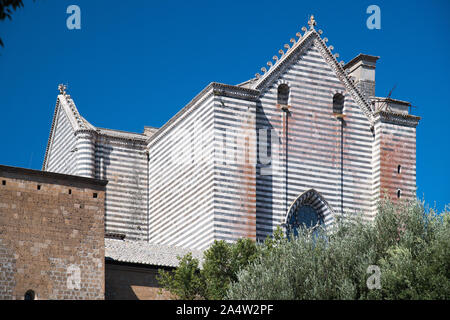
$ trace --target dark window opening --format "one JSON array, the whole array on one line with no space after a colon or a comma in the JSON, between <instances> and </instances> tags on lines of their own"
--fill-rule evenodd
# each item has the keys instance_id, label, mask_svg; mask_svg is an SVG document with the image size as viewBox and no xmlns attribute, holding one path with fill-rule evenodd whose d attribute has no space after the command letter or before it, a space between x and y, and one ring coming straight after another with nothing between
<instances>
[{"instance_id":1,"label":"dark window opening","mask_svg":"<svg viewBox=\"0 0 450 320\"><path fill-rule=\"evenodd\" d=\"M70 188L68 191L69 196L71 193L72 195L72 190Z\"/></svg>"},{"instance_id":2,"label":"dark window opening","mask_svg":"<svg viewBox=\"0 0 450 320\"><path fill-rule=\"evenodd\" d=\"M93 198L97 198L98 196L98 194L97 193L93 193Z\"/></svg>"},{"instance_id":3,"label":"dark window opening","mask_svg":"<svg viewBox=\"0 0 450 320\"><path fill-rule=\"evenodd\" d=\"M397 198L401 198L401 191L399 188L397 191Z\"/></svg>"},{"instance_id":4,"label":"dark window opening","mask_svg":"<svg viewBox=\"0 0 450 320\"><path fill-rule=\"evenodd\" d=\"M344 103L345 97L341 94L340 93L336 93L333 97L333 113L336 114L343 114Z\"/></svg>"},{"instance_id":5,"label":"dark window opening","mask_svg":"<svg viewBox=\"0 0 450 320\"><path fill-rule=\"evenodd\" d=\"M289 86L286 84L280 84L278 88L277 103L280 105L288 105L289 95Z\"/></svg>"},{"instance_id":6,"label":"dark window opening","mask_svg":"<svg viewBox=\"0 0 450 320\"><path fill-rule=\"evenodd\" d=\"M124 234L108 232L105 233L105 238L115 239L124 240L126 237L126 235Z\"/></svg>"},{"instance_id":7,"label":"dark window opening","mask_svg":"<svg viewBox=\"0 0 450 320\"><path fill-rule=\"evenodd\" d=\"M398 165L397 169L397 173L400 174L401 172L401 165Z\"/></svg>"},{"instance_id":8,"label":"dark window opening","mask_svg":"<svg viewBox=\"0 0 450 320\"><path fill-rule=\"evenodd\" d=\"M2 180L2 185L6 185L6 180Z\"/></svg>"},{"instance_id":9,"label":"dark window opening","mask_svg":"<svg viewBox=\"0 0 450 320\"><path fill-rule=\"evenodd\" d=\"M37 185L37 190L41 190L41 185Z\"/></svg>"},{"instance_id":10,"label":"dark window opening","mask_svg":"<svg viewBox=\"0 0 450 320\"><path fill-rule=\"evenodd\" d=\"M25 293L24 298L24 300L35 300L35 292L33 290L29 290Z\"/></svg>"},{"instance_id":11,"label":"dark window opening","mask_svg":"<svg viewBox=\"0 0 450 320\"><path fill-rule=\"evenodd\" d=\"M309 229L313 229L315 233L318 226L323 226L324 222L323 218L312 206L308 205L302 205L297 208L294 213L291 217L289 223L289 230L292 231L294 236L298 236L298 229L303 227Z\"/></svg>"}]
</instances>

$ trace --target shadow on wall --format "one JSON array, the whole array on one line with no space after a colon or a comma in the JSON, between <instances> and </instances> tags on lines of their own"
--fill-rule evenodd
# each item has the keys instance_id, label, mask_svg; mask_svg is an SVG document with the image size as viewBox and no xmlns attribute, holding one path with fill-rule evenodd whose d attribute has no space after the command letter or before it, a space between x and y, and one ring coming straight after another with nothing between
<instances>
[{"instance_id":1,"label":"shadow on wall","mask_svg":"<svg viewBox=\"0 0 450 320\"><path fill-rule=\"evenodd\" d=\"M161 267L136 264L126 263L122 263L106 259L105 264L105 300L166 300L170 299L170 295L167 291L159 295L160 287L156 278ZM173 268L162 268L165 270L173 270Z\"/></svg>"},{"instance_id":2,"label":"shadow on wall","mask_svg":"<svg viewBox=\"0 0 450 320\"><path fill-rule=\"evenodd\" d=\"M256 172L257 176L256 187L256 235L258 241L263 241L267 235L272 235L273 225L273 170L272 166L273 164L272 150L274 150L273 141L279 141L277 134L263 110L261 103L258 101L256 111L257 151L257 159Z\"/></svg>"}]
</instances>

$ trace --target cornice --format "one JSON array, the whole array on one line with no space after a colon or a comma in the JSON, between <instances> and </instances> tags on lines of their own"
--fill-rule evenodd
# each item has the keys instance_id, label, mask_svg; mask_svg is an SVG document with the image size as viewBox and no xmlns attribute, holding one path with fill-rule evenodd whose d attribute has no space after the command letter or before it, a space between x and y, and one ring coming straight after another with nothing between
<instances>
[{"instance_id":1,"label":"cornice","mask_svg":"<svg viewBox=\"0 0 450 320\"><path fill-rule=\"evenodd\" d=\"M0 173L2 174L7 173L17 175L25 175L30 178L35 178L40 179L44 178L52 180L53 183L62 183L62 181L66 181L68 183L83 183L87 184L100 186L104 191L104 187L107 185L108 181L85 177L58 173L24 168L0 165Z\"/></svg>"},{"instance_id":2,"label":"cornice","mask_svg":"<svg viewBox=\"0 0 450 320\"><path fill-rule=\"evenodd\" d=\"M257 101L261 92L258 90L236 86L218 83L211 83L213 90L213 94L217 96L225 96L235 98L252 101Z\"/></svg>"},{"instance_id":3,"label":"cornice","mask_svg":"<svg viewBox=\"0 0 450 320\"><path fill-rule=\"evenodd\" d=\"M157 131L152 136L147 139L148 146L154 144L167 134L171 129L177 125L177 120L188 115L190 113L196 109L201 102L206 100L212 96L223 96L240 99L251 101L257 101L260 95L260 91L255 89L247 88L219 83L213 82L206 87L183 108Z\"/></svg>"},{"instance_id":4,"label":"cornice","mask_svg":"<svg viewBox=\"0 0 450 320\"><path fill-rule=\"evenodd\" d=\"M198 105L203 101L214 95L213 91L213 87L214 83L211 83L207 86L196 96L184 107L150 137L147 140L147 145L148 147L158 141L168 133L177 124L176 121L181 118L186 116L190 113L195 110Z\"/></svg>"},{"instance_id":5,"label":"cornice","mask_svg":"<svg viewBox=\"0 0 450 320\"><path fill-rule=\"evenodd\" d=\"M360 53L355 57L343 66L344 69L347 69L351 67L356 64L356 63L364 60L375 64L380 57L378 56L374 56ZM370 66L374 68L376 67L374 66Z\"/></svg>"},{"instance_id":6,"label":"cornice","mask_svg":"<svg viewBox=\"0 0 450 320\"><path fill-rule=\"evenodd\" d=\"M380 121L386 123L390 123L403 126L412 127L416 127L420 121L421 117L408 114L398 113L390 111L379 110L374 113L375 120L376 122Z\"/></svg>"},{"instance_id":7,"label":"cornice","mask_svg":"<svg viewBox=\"0 0 450 320\"><path fill-rule=\"evenodd\" d=\"M139 138L125 137L116 136L105 133L100 132L96 130L90 129L79 129L74 132L74 135L77 136L81 134L86 134L90 135L93 139L98 139L99 137L103 137L109 139L115 140L118 142L122 142L125 144L129 144L130 142L140 144L144 146L148 143L146 137Z\"/></svg>"}]
</instances>

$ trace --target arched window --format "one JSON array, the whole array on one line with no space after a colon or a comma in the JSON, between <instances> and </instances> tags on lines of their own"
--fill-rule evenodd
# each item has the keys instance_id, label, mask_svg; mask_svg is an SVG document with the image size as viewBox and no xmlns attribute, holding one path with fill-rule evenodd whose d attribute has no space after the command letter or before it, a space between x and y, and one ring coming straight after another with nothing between
<instances>
[{"instance_id":1,"label":"arched window","mask_svg":"<svg viewBox=\"0 0 450 320\"><path fill-rule=\"evenodd\" d=\"M291 205L287 213L284 225L287 235L292 234L295 236L298 235L298 229L305 228L309 229L312 228L314 233L319 232L319 229L326 229L325 220L327 220L329 224L334 220L333 215L333 211L329 205L319 193L313 189L309 189L298 196Z\"/></svg>"},{"instance_id":2,"label":"arched window","mask_svg":"<svg viewBox=\"0 0 450 320\"><path fill-rule=\"evenodd\" d=\"M345 97L341 94L340 93L336 93L333 97L333 113L336 114L343 114L344 103Z\"/></svg>"},{"instance_id":3,"label":"arched window","mask_svg":"<svg viewBox=\"0 0 450 320\"><path fill-rule=\"evenodd\" d=\"M29 290L25 293L24 298L24 300L35 300L35 292L33 290Z\"/></svg>"},{"instance_id":4,"label":"arched window","mask_svg":"<svg viewBox=\"0 0 450 320\"><path fill-rule=\"evenodd\" d=\"M292 216L288 224L295 229L301 227L311 228L323 224L323 220L313 207L309 205L303 205L298 207Z\"/></svg>"},{"instance_id":5,"label":"arched window","mask_svg":"<svg viewBox=\"0 0 450 320\"><path fill-rule=\"evenodd\" d=\"M286 84L280 84L278 87L277 103L280 105L288 105L289 95L289 86Z\"/></svg>"}]
</instances>

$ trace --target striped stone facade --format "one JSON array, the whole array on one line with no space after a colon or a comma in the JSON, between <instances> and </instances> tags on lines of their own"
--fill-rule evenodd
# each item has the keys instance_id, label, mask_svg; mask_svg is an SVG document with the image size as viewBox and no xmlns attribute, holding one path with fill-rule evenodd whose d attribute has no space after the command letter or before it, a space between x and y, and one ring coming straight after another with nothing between
<instances>
[{"instance_id":1,"label":"striped stone facade","mask_svg":"<svg viewBox=\"0 0 450 320\"><path fill-rule=\"evenodd\" d=\"M372 136L370 130L370 123L343 84L336 76L336 72L327 62L318 48L318 43L312 40L297 53L298 57L292 58L297 62L287 64L264 90L260 99L261 106L257 111L257 128L270 128L280 141L278 161L274 166L272 175L259 175L257 186L262 195L257 203L260 219L257 226L260 236L264 237L272 232L273 227L284 222L288 208L299 195L310 189L314 189L326 199L335 214L340 214L342 210L368 212L370 208L371 184L371 152ZM279 84L288 84L290 90L289 111L283 112L277 102L277 91ZM345 97L344 110L345 118L341 120L333 114L333 96L337 93L342 93ZM333 219L332 215L326 215L324 224L329 224Z\"/></svg>"},{"instance_id":2,"label":"striped stone facade","mask_svg":"<svg viewBox=\"0 0 450 320\"><path fill-rule=\"evenodd\" d=\"M407 102L375 97L375 67L378 57L360 55L345 65L337 61L332 48L310 20L310 29L300 33L268 64L269 68L262 68L263 74L236 86L211 83L160 129L148 128L141 134L96 128L79 115L72 99L63 90L58 99L43 170L77 174L108 180L106 195L106 232L125 233L128 239L146 240L155 243L201 249L220 239L231 241L244 236L259 241L271 234L276 227L285 223L291 210L301 205L311 205L321 212L325 225L332 223L336 215L361 212L369 219L374 217L378 200L385 194L393 198L415 198L415 134L419 118L408 113Z\"/></svg>"},{"instance_id":3,"label":"striped stone facade","mask_svg":"<svg viewBox=\"0 0 450 320\"><path fill-rule=\"evenodd\" d=\"M45 169L52 172L70 174L74 175L78 173L75 149L76 149L77 140L74 133L73 126L69 119L71 119L58 98L52 127L53 136L48 146L45 161L47 165Z\"/></svg>"},{"instance_id":4,"label":"striped stone facade","mask_svg":"<svg viewBox=\"0 0 450 320\"><path fill-rule=\"evenodd\" d=\"M195 248L204 247L213 241L214 219L214 204L213 190L214 186L213 163L213 129L214 119L213 96L208 92L200 101L194 101L188 110L183 110L170 122L156 133L148 145L150 162L149 163L149 175L150 179L149 192L149 221L150 227L149 238L151 242Z\"/></svg>"},{"instance_id":5,"label":"striped stone facade","mask_svg":"<svg viewBox=\"0 0 450 320\"><path fill-rule=\"evenodd\" d=\"M136 134L94 127L81 116L69 95L63 93L58 96L56 107L43 167L43 171L71 174L110 181L106 187L105 204L105 231L126 234L129 239L140 240L148 240L148 165L146 144L147 136L143 134Z\"/></svg>"},{"instance_id":6,"label":"striped stone facade","mask_svg":"<svg viewBox=\"0 0 450 320\"><path fill-rule=\"evenodd\" d=\"M116 137L113 132L107 132L103 129L99 134L95 134L95 178L109 181L106 190L105 207L106 215L105 222L106 232L126 234L129 239L140 240L148 240L148 178L149 174L147 156L147 152L143 140L140 136L135 140L126 139L122 137Z\"/></svg>"}]
</instances>

